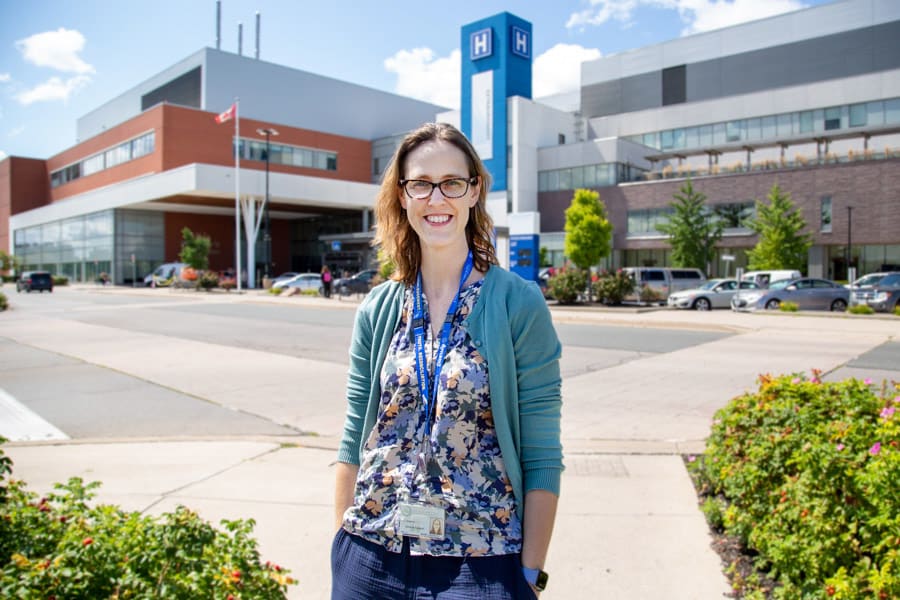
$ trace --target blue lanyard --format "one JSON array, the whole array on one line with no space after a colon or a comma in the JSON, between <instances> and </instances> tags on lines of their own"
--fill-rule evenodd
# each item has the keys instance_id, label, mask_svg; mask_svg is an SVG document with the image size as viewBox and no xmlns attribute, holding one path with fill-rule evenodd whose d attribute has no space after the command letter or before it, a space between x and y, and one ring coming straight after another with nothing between
<instances>
[{"instance_id":1,"label":"blue lanyard","mask_svg":"<svg viewBox=\"0 0 900 600\"><path fill-rule=\"evenodd\" d=\"M418 385L423 400L426 418L426 431L429 438L431 434L432 418L437 398L442 367L449 342L450 331L453 319L458 306L460 293L473 268L473 258L470 250L464 264L457 293L452 301L441 329L440 339L434 365L434 371L433 380L429 376L425 348L424 313L423 309L421 272L419 272L413 292L413 331L415 339L415 350Z\"/></svg>"}]
</instances>

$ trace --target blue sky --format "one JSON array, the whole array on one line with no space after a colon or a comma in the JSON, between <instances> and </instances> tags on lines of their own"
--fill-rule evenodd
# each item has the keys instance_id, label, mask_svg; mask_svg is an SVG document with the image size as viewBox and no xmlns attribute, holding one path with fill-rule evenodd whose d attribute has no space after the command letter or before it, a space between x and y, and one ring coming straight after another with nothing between
<instances>
[{"instance_id":1,"label":"blue sky","mask_svg":"<svg viewBox=\"0 0 900 600\"><path fill-rule=\"evenodd\" d=\"M533 23L534 97L575 90L578 86L580 61L827 2L823 0L469 0L444 1L413 0L222 0L222 50L237 52L237 23L243 22L243 55L253 56L255 47L255 13L261 13L261 59L359 84L454 107L459 103L459 31L464 24L507 10ZM0 160L8 155L47 158L76 144L76 119L205 46L215 47L215 0L0 0Z\"/></svg>"}]
</instances>

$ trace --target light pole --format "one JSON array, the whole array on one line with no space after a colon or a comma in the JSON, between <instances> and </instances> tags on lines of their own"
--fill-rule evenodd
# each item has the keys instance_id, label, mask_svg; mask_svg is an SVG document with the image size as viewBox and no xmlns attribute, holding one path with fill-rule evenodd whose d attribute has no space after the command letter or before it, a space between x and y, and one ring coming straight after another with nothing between
<instances>
[{"instance_id":1,"label":"light pole","mask_svg":"<svg viewBox=\"0 0 900 600\"><path fill-rule=\"evenodd\" d=\"M847 206L848 218L848 224L847 243L846 254L847 276L849 281L851 278L851 256L852 258L851 246L852 236L851 238L852 224L852 214L853 206Z\"/></svg>"},{"instance_id":2,"label":"light pole","mask_svg":"<svg viewBox=\"0 0 900 600\"><path fill-rule=\"evenodd\" d=\"M269 188L270 141L270 137L279 135L277 130L273 128L259 128L256 132L260 135L264 135L266 139L266 152L265 163L266 167L265 174L265 201L264 205L265 219L265 224L264 243L266 250L266 259L264 265L264 278L268 279L269 275L269 265L271 261L271 235L269 211L269 203L270 199Z\"/></svg>"}]
</instances>

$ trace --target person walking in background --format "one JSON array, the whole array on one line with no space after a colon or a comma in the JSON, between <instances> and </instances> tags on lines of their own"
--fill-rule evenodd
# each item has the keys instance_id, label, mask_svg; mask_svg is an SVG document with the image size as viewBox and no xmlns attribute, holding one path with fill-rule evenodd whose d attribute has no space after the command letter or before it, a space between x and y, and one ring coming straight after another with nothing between
<instances>
[{"instance_id":1,"label":"person walking in background","mask_svg":"<svg viewBox=\"0 0 900 600\"><path fill-rule=\"evenodd\" d=\"M336 467L335 534L332 549L332 599L406 598L416 593L442 599L500 599L533 598L548 582L543 569L554 523L563 466L560 438L561 385L559 362L561 347L539 287L499 267L491 241L492 223L485 206L491 178L466 136L448 124L427 124L405 137L386 171L376 203L376 245L397 267L390 281L372 289L358 309L351 343L347 393L347 414Z\"/></svg>"},{"instance_id":2,"label":"person walking in background","mask_svg":"<svg viewBox=\"0 0 900 600\"><path fill-rule=\"evenodd\" d=\"M327 265L323 265L321 272L321 280L323 287L324 298L331 298L332 279L332 275L330 270Z\"/></svg>"}]
</instances>

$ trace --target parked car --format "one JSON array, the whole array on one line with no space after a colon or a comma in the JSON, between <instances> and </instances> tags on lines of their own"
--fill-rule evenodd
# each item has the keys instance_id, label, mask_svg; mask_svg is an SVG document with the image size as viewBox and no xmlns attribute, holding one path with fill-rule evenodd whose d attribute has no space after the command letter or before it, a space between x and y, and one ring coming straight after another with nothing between
<instances>
[{"instance_id":1,"label":"parked car","mask_svg":"<svg viewBox=\"0 0 900 600\"><path fill-rule=\"evenodd\" d=\"M374 269L367 269L359 272L350 277L337 279L334 283L334 290L341 295L348 295L352 293L365 294L370 290L373 278L379 273Z\"/></svg>"},{"instance_id":2,"label":"parked car","mask_svg":"<svg viewBox=\"0 0 900 600\"><path fill-rule=\"evenodd\" d=\"M873 284L869 279L870 285L863 285L855 287L851 290L851 304L864 304L880 312L893 312L900 303L900 271L881 274Z\"/></svg>"},{"instance_id":3,"label":"parked car","mask_svg":"<svg viewBox=\"0 0 900 600\"><path fill-rule=\"evenodd\" d=\"M729 308L731 301L738 288L738 283L736 279L712 279L697 288L676 292L669 295L668 306L679 308L694 309L704 311L714 308ZM741 281L740 290L756 290L760 289L758 285L751 281Z\"/></svg>"},{"instance_id":4,"label":"parked car","mask_svg":"<svg viewBox=\"0 0 900 600\"><path fill-rule=\"evenodd\" d=\"M669 295L675 292L695 288L705 282L706 278L701 270L694 268L633 267L627 267L622 270L629 274L635 281L635 288L633 293L625 297L624 301L656 303L665 304Z\"/></svg>"},{"instance_id":5,"label":"parked car","mask_svg":"<svg viewBox=\"0 0 900 600\"><path fill-rule=\"evenodd\" d=\"M803 310L820 310L845 311L848 307L850 290L841 285L829 280L810 278L795 279L775 281L766 289L735 294L730 303L733 310L743 311L764 309L773 310L778 309L782 302L794 302Z\"/></svg>"},{"instance_id":6,"label":"parked car","mask_svg":"<svg viewBox=\"0 0 900 600\"><path fill-rule=\"evenodd\" d=\"M320 274L316 273L301 273L292 278L279 281L274 283L272 287L276 289L297 288L302 291L309 290L315 290L320 294L324 293Z\"/></svg>"},{"instance_id":7,"label":"parked car","mask_svg":"<svg viewBox=\"0 0 900 600\"><path fill-rule=\"evenodd\" d=\"M747 281L752 281L762 288L767 288L773 283L777 281L797 279L803 277L799 270L761 270L759 271L748 271L743 274L742 280Z\"/></svg>"},{"instance_id":8,"label":"parked car","mask_svg":"<svg viewBox=\"0 0 900 600\"><path fill-rule=\"evenodd\" d=\"M159 266L149 274L145 276L143 281L145 286L150 286L154 285L161 286L171 285L177 279L181 277L182 271L189 265L179 262L165 263Z\"/></svg>"},{"instance_id":9,"label":"parked car","mask_svg":"<svg viewBox=\"0 0 900 600\"><path fill-rule=\"evenodd\" d=\"M48 271L27 271L22 273L16 282L16 287L17 293L25 290L28 294L32 291L44 291L53 292L53 277Z\"/></svg>"},{"instance_id":10,"label":"parked car","mask_svg":"<svg viewBox=\"0 0 900 600\"><path fill-rule=\"evenodd\" d=\"M886 277L893 275L900 275L900 271L885 271L867 274L846 285L850 290L857 290L861 288L871 288L877 285ZM851 304L853 304L853 294L851 294Z\"/></svg>"},{"instance_id":11,"label":"parked car","mask_svg":"<svg viewBox=\"0 0 900 600\"><path fill-rule=\"evenodd\" d=\"M278 282L288 280L293 278L301 274L296 272L286 272L279 275L272 280L273 285Z\"/></svg>"}]
</instances>

